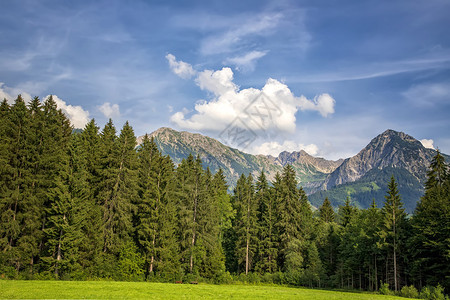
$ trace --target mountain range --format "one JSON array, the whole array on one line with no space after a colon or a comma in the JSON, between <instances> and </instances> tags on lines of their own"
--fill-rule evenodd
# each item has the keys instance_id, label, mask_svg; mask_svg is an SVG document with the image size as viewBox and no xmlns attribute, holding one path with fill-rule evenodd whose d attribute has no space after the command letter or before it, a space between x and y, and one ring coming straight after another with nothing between
<instances>
[{"instance_id":1,"label":"mountain range","mask_svg":"<svg viewBox=\"0 0 450 300\"><path fill-rule=\"evenodd\" d=\"M277 172L282 172L283 167L287 164L291 164L296 172L298 182L305 190L309 196L309 200L314 207L319 207L327 196L334 207L342 205L348 196L353 205L363 208L369 207L373 198L380 207L383 202L388 180L392 175L396 178L405 208L410 214L414 210L416 203L423 194L423 185L425 181L428 167L436 151L424 147L421 142L402 132L387 130L373 139L359 153L352 157L335 161L312 156L302 150L291 152L282 152L276 157L268 155L252 155L227 146L212 138L199 134L163 127L149 134L154 138L157 145L163 155L169 155L176 165L191 154L201 158L205 168L209 167L214 174L220 167L224 172L231 191L242 173L246 175L250 173L256 178L262 169L269 180L273 180ZM450 156L444 154L446 161L450 161ZM143 136L138 138L138 144L142 141Z\"/></svg>"}]
</instances>

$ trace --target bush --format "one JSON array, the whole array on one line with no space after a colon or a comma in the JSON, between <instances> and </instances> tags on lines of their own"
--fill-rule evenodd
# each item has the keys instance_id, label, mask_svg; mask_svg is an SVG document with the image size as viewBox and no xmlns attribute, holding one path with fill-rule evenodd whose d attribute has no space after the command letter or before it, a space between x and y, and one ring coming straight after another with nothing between
<instances>
[{"instance_id":1,"label":"bush","mask_svg":"<svg viewBox=\"0 0 450 300\"><path fill-rule=\"evenodd\" d=\"M227 271L221 271L214 277L213 282L216 284L230 284L233 282L233 278L229 272Z\"/></svg>"},{"instance_id":2,"label":"bush","mask_svg":"<svg viewBox=\"0 0 450 300\"><path fill-rule=\"evenodd\" d=\"M392 292L389 288L389 284L387 283L381 283L381 286L379 290L379 293L383 295L393 295L393 290Z\"/></svg>"},{"instance_id":3,"label":"bush","mask_svg":"<svg viewBox=\"0 0 450 300\"><path fill-rule=\"evenodd\" d=\"M450 299L444 295L444 288L442 287L438 284L438 286L436 287L425 286L420 293L420 298L424 299L437 300L443 300Z\"/></svg>"},{"instance_id":4,"label":"bush","mask_svg":"<svg viewBox=\"0 0 450 300\"><path fill-rule=\"evenodd\" d=\"M418 298L419 296L419 294L416 288L412 285L410 286L405 286L401 289L400 294L402 297L411 298Z\"/></svg>"}]
</instances>

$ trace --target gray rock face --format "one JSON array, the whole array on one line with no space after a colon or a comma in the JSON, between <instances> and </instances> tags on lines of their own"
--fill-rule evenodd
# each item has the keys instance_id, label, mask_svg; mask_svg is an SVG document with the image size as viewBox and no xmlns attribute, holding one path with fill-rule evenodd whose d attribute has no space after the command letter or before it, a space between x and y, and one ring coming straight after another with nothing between
<instances>
[{"instance_id":1,"label":"gray rock face","mask_svg":"<svg viewBox=\"0 0 450 300\"><path fill-rule=\"evenodd\" d=\"M404 133L391 130L387 130L376 137L363 149L356 155L347 159L334 171L327 177L322 186L322 189L329 189L337 185L355 181L363 176L369 171L375 168L382 169L389 166L397 168L403 168L407 170L422 183L425 181L427 169L432 158L435 154L434 150L425 148L419 141Z\"/></svg>"}]
</instances>

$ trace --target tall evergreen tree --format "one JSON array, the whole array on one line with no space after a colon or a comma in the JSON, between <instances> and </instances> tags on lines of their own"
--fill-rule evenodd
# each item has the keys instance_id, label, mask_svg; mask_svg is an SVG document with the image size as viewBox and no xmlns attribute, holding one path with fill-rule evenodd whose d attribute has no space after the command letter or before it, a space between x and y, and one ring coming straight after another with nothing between
<instances>
[{"instance_id":1,"label":"tall evergreen tree","mask_svg":"<svg viewBox=\"0 0 450 300\"><path fill-rule=\"evenodd\" d=\"M302 227L301 229L303 219L302 216L302 201L300 196L300 192L297 188L297 184L294 168L290 165L285 165L281 178L281 185L277 188L280 188L276 204L278 216L277 225L277 231L279 234L279 253L278 260L280 269L286 270L285 261L289 251L297 251L298 247L293 247L290 243L298 244L297 241L301 241L302 237L301 235Z\"/></svg>"},{"instance_id":2,"label":"tall evergreen tree","mask_svg":"<svg viewBox=\"0 0 450 300\"><path fill-rule=\"evenodd\" d=\"M419 285L427 284L434 285L440 284L450 291L450 187L449 168L440 152L438 150L432 160L428 174L428 178L425 184L425 194L418 203L412 220L412 224L414 231L412 238L413 249L415 249L414 257L415 261L415 276L419 282Z\"/></svg>"},{"instance_id":3,"label":"tall evergreen tree","mask_svg":"<svg viewBox=\"0 0 450 300\"><path fill-rule=\"evenodd\" d=\"M122 129L118 139L115 134L115 129L111 120L106 124L102 134L102 142L104 147L101 159L100 184L102 188L99 194L100 203L103 207L103 252L113 254L117 254L126 241L130 238L132 223L133 201L136 201L137 195L137 155L135 150L136 140L133 130L127 121Z\"/></svg>"},{"instance_id":4,"label":"tall evergreen tree","mask_svg":"<svg viewBox=\"0 0 450 300\"><path fill-rule=\"evenodd\" d=\"M239 179L236 186L234 195L235 199L234 201L236 212L236 222L235 227L237 239L236 244L236 250L238 261L238 272L243 269L246 275L247 273L253 270L253 262L257 247L257 235L258 231L257 224L257 204L255 200L253 178L250 173L247 178L242 174Z\"/></svg>"},{"instance_id":5,"label":"tall evergreen tree","mask_svg":"<svg viewBox=\"0 0 450 300\"><path fill-rule=\"evenodd\" d=\"M136 229L137 239L145 258L147 267L147 275L151 275L157 273L161 276L173 276L176 271L173 264L177 261L177 250L175 240L175 218L172 200L169 196L174 175L173 164L167 157L163 157L159 151L154 140L145 135L138 152L139 166L139 177L138 181L139 189L139 197L137 202L136 225Z\"/></svg>"},{"instance_id":6,"label":"tall evergreen tree","mask_svg":"<svg viewBox=\"0 0 450 300\"><path fill-rule=\"evenodd\" d=\"M200 208L207 195L204 173L200 160L195 160L193 156L189 155L188 159L184 159L178 167L176 173L177 186L175 196L179 202L178 204L179 208L179 224L178 226L179 230L178 234L180 243L182 264L185 272L199 275L202 253L202 246L197 244L201 234L199 222L202 217Z\"/></svg>"},{"instance_id":7,"label":"tall evergreen tree","mask_svg":"<svg viewBox=\"0 0 450 300\"><path fill-rule=\"evenodd\" d=\"M339 209L339 223L343 226L345 227L346 226L349 224L353 214L354 214L355 209L350 203L350 198L351 197L347 196L344 206L340 206Z\"/></svg>"},{"instance_id":8,"label":"tall evergreen tree","mask_svg":"<svg viewBox=\"0 0 450 300\"><path fill-rule=\"evenodd\" d=\"M272 197L268 182L263 170L262 170L256 182L256 201L259 205L258 213L259 247L259 255L258 270L262 273L268 272L271 273L275 272L277 268L277 251L275 230L276 214L274 197Z\"/></svg>"},{"instance_id":9,"label":"tall evergreen tree","mask_svg":"<svg viewBox=\"0 0 450 300\"><path fill-rule=\"evenodd\" d=\"M14 259L17 271L23 267L28 266L29 272L33 271L33 266L40 250L39 243L41 242L42 234L40 230L42 226L43 204L43 199L39 199L32 193L29 163L28 156L28 142L29 136L30 120L28 112L22 97L19 95L11 109L10 127L9 131L12 145L10 150L12 155L10 159L10 181L8 184L11 193L6 198L10 199L9 209L10 213L9 222L11 230L9 236L9 246L17 246Z\"/></svg>"},{"instance_id":10,"label":"tall evergreen tree","mask_svg":"<svg viewBox=\"0 0 450 300\"><path fill-rule=\"evenodd\" d=\"M82 229L84 236L79 247L80 264L87 276L98 276L98 266L104 246L104 241L102 235L103 214L101 202L98 197L98 195L102 188L100 181L103 178L100 176L101 164L105 162L104 158L100 159L103 152L104 148L100 146L100 132L93 118L91 121L86 124L84 129L77 140L77 147L73 149L73 154L83 167L76 168L72 168L74 173L80 177L80 181L84 181L85 202L83 203L85 212L82 224Z\"/></svg>"},{"instance_id":11,"label":"tall evergreen tree","mask_svg":"<svg viewBox=\"0 0 450 300\"><path fill-rule=\"evenodd\" d=\"M64 275L67 279L73 273L80 270L80 263L79 248L84 239L83 226L87 216L89 207L86 203L88 194L87 188L85 159L80 152L81 137L77 134L73 134L70 145L67 150L67 155L66 162L60 161L61 165L61 169L58 177L55 181L55 187L51 189L49 207L47 210L47 225L44 231L46 235L46 245L48 249L47 255L42 258L46 262L48 271L54 272L56 279Z\"/></svg>"},{"instance_id":12,"label":"tall evergreen tree","mask_svg":"<svg viewBox=\"0 0 450 300\"><path fill-rule=\"evenodd\" d=\"M399 291L399 251L401 244L401 239L406 220L406 216L398 190L397 184L393 175L388 185L387 195L385 197L384 206L382 210L383 216L383 224L381 234L388 252L388 257L392 257L393 282L395 291Z\"/></svg>"},{"instance_id":13,"label":"tall evergreen tree","mask_svg":"<svg viewBox=\"0 0 450 300\"><path fill-rule=\"evenodd\" d=\"M320 214L320 218L325 222L334 222L334 211L329 200L328 201L328 197L326 197L323 203L319 209Z\"/></svg>"}]
</instances>

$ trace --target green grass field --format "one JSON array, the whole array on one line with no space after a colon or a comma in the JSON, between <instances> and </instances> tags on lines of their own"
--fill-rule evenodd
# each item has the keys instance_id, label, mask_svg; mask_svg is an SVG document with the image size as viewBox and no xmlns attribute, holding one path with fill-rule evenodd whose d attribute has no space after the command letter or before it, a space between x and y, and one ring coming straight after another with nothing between
<instances>
[{"instance_id":1,"label":"green grass field","mask_svg":"<svg viewBox=\"0 0 450 300\"><path fill-rule=\"evenodd\" d=\"M18 281L0 280L0 299L7 299L86 299L116 299L120 298L163 299L324 299L328 300L339 299L406 299L404 298L378 295L367 293L355 293L297 288L279 286L229 285L221 285L199 284L198 285L136 282L90 281L79 282L75 281Z\"/></svg>"}]
</instances>

